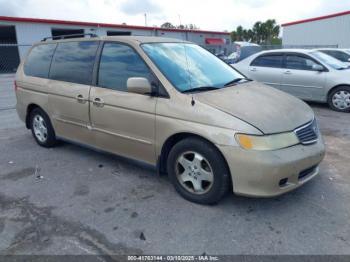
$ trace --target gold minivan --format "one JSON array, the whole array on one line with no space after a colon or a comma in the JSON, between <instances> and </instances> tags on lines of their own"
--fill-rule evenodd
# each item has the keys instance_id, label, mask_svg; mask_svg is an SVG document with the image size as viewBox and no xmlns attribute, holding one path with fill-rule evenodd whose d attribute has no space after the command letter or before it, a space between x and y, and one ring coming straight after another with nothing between
<instances>
[{"instance_id":1,"label":"gold minivan","mask_svg":"<svg viewBox=\"0 0 350 262\"><path fill-rule=\"evenodd\" d=\"M190 42L157 37L119 36L108 37L73 38L60 40L46 40L34 45L18 69L15 84L17 100L17 112L40 146L51 147L60 139L75 142L154 165L160 173L167 173L179 194L188 200L203 204L217 203L230 188L236 194L259 197L276 196L296 188L316 176L319 171L319 164L324 157L325 147L312 110L304 102L281 91L250 80L203 48Z\"/></svg>"}]
</instances>

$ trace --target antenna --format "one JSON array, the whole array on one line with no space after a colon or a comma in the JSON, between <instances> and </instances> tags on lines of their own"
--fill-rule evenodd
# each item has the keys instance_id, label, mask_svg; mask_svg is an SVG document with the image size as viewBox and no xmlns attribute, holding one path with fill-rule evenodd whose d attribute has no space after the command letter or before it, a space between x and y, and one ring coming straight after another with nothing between
<instances>
[{"instance_id":1,"label":"antenna","mask_svg":"<svg viewBox=\"0 0 350 262\"><path fill-rule=\"evenodd\" d=\"M181 35L182 37L183 44L185 57L187 66L188 75L188 79L190 86L191 89L192 87L192 83L191 76L189 68L188 58L186 48L184 36L185 35L185 31L182 31ZM191 105L193 106L195 105L195 101L192 93L191 98ZM181 21L181 17L179 13L178 16L180 25L179 26L183 25L182 24Z\"/></svg>"}]
</instances>

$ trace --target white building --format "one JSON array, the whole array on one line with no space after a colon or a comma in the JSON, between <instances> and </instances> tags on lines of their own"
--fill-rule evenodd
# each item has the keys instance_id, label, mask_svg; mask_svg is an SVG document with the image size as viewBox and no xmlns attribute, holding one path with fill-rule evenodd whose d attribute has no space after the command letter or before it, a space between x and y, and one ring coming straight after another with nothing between
<instances>
[{"instance_id":1,"label":"white building","mask_svg":"<svg viewBox=\"0 0 350 262\"><path fill-rule=\"evenodd\" d=\"M283 45L294 45L301 46L299 45L312 46L318 45L325 46L335 46L341 48L350 48L350 10L345 12L339 13L303 20L282 24L283 30Z\"/></svg>"},{"instance_id":2,"label":"white building","mask_svg":"<svg viewBox=\"0 0 350 262\"><path fill-rule=\"evenodd\" d=\"M174 29L170 29L155 27L137 26L127 25L86 22L70 21L13 17L0 16L0 72L10 72L16 69L20 60L26 53L32 44L41 40L46 37L74 34L85 34L92 33L100 36L111 35L128 35L159 36L181 39L194 42L214 53L223 53L227 54L232 51L232 47L229 32L223 32L200 30Z\"/></svg>"}]
</instances>

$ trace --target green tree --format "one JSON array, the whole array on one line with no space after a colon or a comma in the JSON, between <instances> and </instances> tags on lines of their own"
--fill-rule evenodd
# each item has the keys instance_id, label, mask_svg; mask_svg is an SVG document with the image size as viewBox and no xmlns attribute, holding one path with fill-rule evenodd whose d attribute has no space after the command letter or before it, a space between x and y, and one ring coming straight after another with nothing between
<instances>
[{"instance_id":1,"label":"green tree","mask_svg":"<svg viewBox=\"0 0 350 262\"><path fill-rule=\"evenodd\" d=\"M282 39L280 38L272 38L271 41L271 43L269 44L274 45L282 45Z\"/></svg>"},{"instance_id":2,"label":"green tree","mask_svg":"<svg viewBox=\"0 0 350 262\"><path fill-rule=\"evenodd\" d=\"M278 38L280 31L280 26L275 23L277 22L273 19L269 19L263 24L264 26L264 39L265 44L271 44L273 38Z\"/></svg>"},{"instance_id":3,"label":"green tree","mask_svg":"<svg viewBox=\"0 0 350 262\"><path fill-rule=\"evenodd\" d=\"M259 21L254 24L252 29L253 33L253 41L258 44L261 44L262 40L263 42L264 28L264 24L261 22Z\"/></svg>"},{"instance_id":4,"label":"green tree","mask_svg":"<svg viewBox=\"0 0 350 262\"><path fill-rule=\"evenodd\" d=\"M232 41L244 41L245 31L242 26L238 26L235 31L232 31L231 33L231 37Z\"/></svg>"},{"instance_id":5,"label":"green tree","mask_svg":"<svg viewBox=\"0 0 350 262\"><path fill-rule=\"evenodd\" d=\"M162 28L174 28L176 27L169 22L166 22L162 24L161 27Z\"/></svg>"},{"instance_id":6,"label":"green tree","mask_svg":"<svg viewBox=\"0 0 350 262\"><path fill-rule=\"evenodd\" d=\"M161 25L161 28L168 28L172 29L176 28L179 29L183 29L196 30L200 28L194 24L186 24L174 25L169 22L166 22Z\"/></svg>"},{"instance_id":7,"label":"green tree","mask_svg":"<svg viewBox=\"0 0 350 262\"><path fill-rule=\"evenodd\" d=\"M278 25L277 24L275 19L269 19L264 22L258 21L255 23L251 29L244 29L240 24L235 30L231 32L231 37L232 41L244 41L253 42L259 44L272 44L272 42L278 42L280 30L280 26Z\"/></svg>"}]
</instances>

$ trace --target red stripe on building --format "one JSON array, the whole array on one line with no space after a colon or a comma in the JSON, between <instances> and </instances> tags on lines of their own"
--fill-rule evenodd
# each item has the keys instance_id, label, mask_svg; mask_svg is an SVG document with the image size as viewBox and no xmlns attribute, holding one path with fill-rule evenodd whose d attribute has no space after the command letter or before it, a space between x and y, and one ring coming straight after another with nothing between
<instances>
[{"instance_id":1,"label":"red stripe on building","mask_svg":"<svg viewBox=\"0 0 350 262\"><path fill-rule=\"evenodd\" d=\"M72 25L82 26L101 27L119 28L126 29L150 30L158 30L172 32L186 32L204 34L216 34L229 35L229 33L227 32L212 31L202 30L180 29L175 29L155 27L142 26L130 25L116 24L102 23L88 22L74 21L60 20L46 19L30 18L16 17L0 16L0 21L17 22L36 23L49 24Z\"/></svg>"},{"instance_id":2,"label":"red stripe on building","mask_svg":"<svg viewBox=\"0 0 350 262\"><path fill-rule=\"evenodd\" d=\"M341 16L348 15L350 14L350 11L344 11L346 12L342 12L328 15L324 16L317 17L303 20L296 21L283 24L281 25L284 27L290 26L293 25L305 23L310 22L321 20L327 19L330 18L337 17Z\"/></svg>"}]
</instances>

